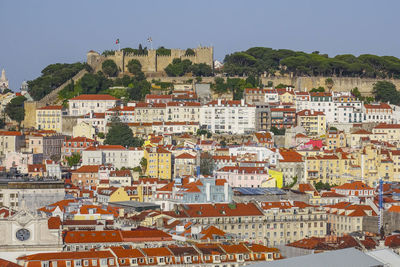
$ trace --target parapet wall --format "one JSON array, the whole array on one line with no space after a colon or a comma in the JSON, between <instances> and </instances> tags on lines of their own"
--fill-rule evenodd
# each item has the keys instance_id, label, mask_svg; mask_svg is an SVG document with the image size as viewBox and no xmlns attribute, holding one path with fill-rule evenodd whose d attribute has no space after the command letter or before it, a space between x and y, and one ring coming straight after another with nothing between
<instances>
[{"instance_id":1,"label":"parapet wall","mask_svg":"<svg viewBox=\"0 0 400 267\"><path fill-rule=\"evenodd\" d=\"M268 85L268 81L272 81L274 86L281 84L292 85L296 88L301 90L305 90L309 91L313 88L317 88L321 86L326 88L325 81L327 78L331 78L334 82L333 91L349 91L357 87L363 96L371 96L374 84L378 81L389 81L396 85L399 91L400 89L400 79L377 79L367 78L345 77L322 77L318 76L316 77L263 77L261 82L265 85Z\"/></svg>"},{"instance_id":2,"label":"parapet wall","mask_svg":"<svg viewBox=\"0 0 400 267\"><path fill-rule=\"evenodd\" d=\"M121 72L128 72L127 65L130 60L135 59L141 63L142 67L142 71L146 73L163 72L166 67L176 58L184 59L188 59L194 64L204 63L207 64L213 68L213 47L199 47L193 49L196 55L190 56L185 56L186 50L180 49L171 49L171 55L157 55L155 49L148 50L148 55L136 55L132 53L125 53L122 51L115 51L114 55L103 56L93 51L90 51L87 56L87 63L96 71L101 70L101 64L104 60L111 59L116 63L118 67Z\"/></svg>"}]
</instances>

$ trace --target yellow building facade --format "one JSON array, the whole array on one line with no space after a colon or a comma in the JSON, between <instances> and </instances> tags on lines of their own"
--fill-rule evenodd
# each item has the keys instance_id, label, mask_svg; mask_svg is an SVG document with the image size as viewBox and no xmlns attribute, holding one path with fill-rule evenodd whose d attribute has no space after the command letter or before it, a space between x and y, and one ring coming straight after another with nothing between
<instances>
[{"instance_id":1,"label":"yellow building facade","mask_svg":"<svg viewBox=\"0 0 400 267\"><path fill-rule=\"evenodd\" d=\"M60 133L62 132L62 106L45 106L47 107L40 108L36 110L36 129L41 130L52 130L57 132Z\"/></svg>"},{"instance_id":2,"label":"yellow building facade","mask_svg":"<svg viewBox=\"0 0 400 267\"><path fill-rule=\"evenodd\" d=\"M317 136L325 135L326 131L326 121L325 114L322 112L311 110L303 110L297 113L297 125L303 127L308 135Z\"/></svg>"},{"instance_id":3,"label":"yellow building facade","mask_svg":"<svg viewBox=\"0 0 400 267\"><path fill-rule=\"evenodd\" d=\"M312 156L305 159L306 163L306 177L308 182L320 182L340 185L355 180L361 180L370 186L374 186L378 184L381 177L385 181L396 181L396 179L400 178L400 166L398 169L396 164L400 164L400 152L397 150L393 150L379 149L372 144L366 144L363 148L354 150L350 153L338 152L334 154L324 154L316 156Z\"/></svg>"},{"instance_id":4,"label":"yellow building facade","mask_svg":"<svg viewBox=\"0 0 400 267\"><path fill-rule=\"evenodd\" d=\"M161 147L148 147L144 149L144 157L147 161L147 166L145 174L150 177L162 179L172 179L172 161L171 152Z\"/></svg>"},{"instance_id":5,"label":"yellow building facade","mask_svg":"<svg viewBox=\"0 0 400 267\"><path fill-rule=\"evenodd\" d=\"M326 135L325 138L327 147L331 150L334 149L344 147L346 147L347 143L346 136L344 132L344 131L333 130L329 130Z\"/></svg>"}]
</instances>

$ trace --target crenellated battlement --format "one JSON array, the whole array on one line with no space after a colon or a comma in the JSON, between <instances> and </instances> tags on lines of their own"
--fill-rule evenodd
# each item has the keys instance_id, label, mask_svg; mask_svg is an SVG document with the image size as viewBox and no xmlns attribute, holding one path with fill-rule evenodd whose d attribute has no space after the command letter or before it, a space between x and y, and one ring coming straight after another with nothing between
<instances>
[{"instance_id":1,"label":"crenellated battlement","mask_svg":"<svg viewBox=\"0 0 400 267\"><path fill-rule=\"evenodd\" d=\"M213 67L213 47L205 47L201 46L192 49L195 53L195 55L185 55L187 49L171 49L171 55L157 55L156 49L149 49L147 55L138 55L131 52L126 54L124 51L115 51L115 55L110 55L104 56L92 50L88 52L87 57L87 62L95 71L101 70L101 64L104 60L109 59L114 60L118 67L123 72L127 72L127 65L130 60L135 59L141 63L143 72L164 72L164 69L172 62L174 58L187 59L191 61L194 64L204 63Z\"/></svg>"}]
</instances>

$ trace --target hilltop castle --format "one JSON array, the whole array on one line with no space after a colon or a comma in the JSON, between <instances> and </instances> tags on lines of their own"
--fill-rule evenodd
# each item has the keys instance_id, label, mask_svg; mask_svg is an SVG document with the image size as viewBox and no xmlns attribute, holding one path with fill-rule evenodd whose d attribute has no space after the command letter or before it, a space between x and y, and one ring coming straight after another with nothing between
<instances>
[{"instance_id":1,"label":"hilltop castle","mask_svg":"<svg viewBox=\"0 0 400 267\"><path fill-rule=\"evenodd\" d=\"M186 50L178 49L171 49L171 55L157 55L156 49L149 49L147 55L138 55L131 53L126 53L123 51L115 51L115 55L110 55L104 56L92 50L87 53L87 63L96 71L101 70L101 63L106 60L111 59L116 63L121 72L127 72L127 65L130 60L135 59L141 63L142 67L142 71L148 74L160 74L164 73L164 70L175 58L186 59L190 60L193 64L204 63L212 67L213 69L213 47L200 47L193 49L195 55L185 55Z\"/></svg>"}]
</instances>

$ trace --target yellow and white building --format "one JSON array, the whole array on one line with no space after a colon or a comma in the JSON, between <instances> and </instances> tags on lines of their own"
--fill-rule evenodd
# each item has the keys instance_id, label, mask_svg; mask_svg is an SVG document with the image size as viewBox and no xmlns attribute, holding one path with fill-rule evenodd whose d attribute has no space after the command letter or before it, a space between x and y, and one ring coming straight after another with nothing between
<instances>
[{"instance_id":1,"label":"yellow and white building","mask_svg":"<svg viewBox=\"0 0 400 267\"><path fill-rule=\"evenodd\" d=\"M45 106L47 107L43 107L36 110L36 129L41 130L52 130L57 132L60 133L62 132L62 106Z\"/></svg>"},{"instance_id":2,"label":"yellow and white building","mask_svg":"<svg viewBox=\"0 0 400 267\"><path fill-rule=\"evenodd\" d=\"M303 127L308 135L320 136L325 134L326 132L326 120L325 115L323 112L311 110L303 110L297 113L297 125Z\"/></svg>"},{"instance_id":3,"label":"yellow and white building","mask_svg":"<svg viewBox=\"0 0 400 267\"><path fill-rule=\"evenodd\" d=\"M162 179L172 179L172 161L171 152L161 147L146 147L144 150L144 157L147 161L147 166L145 174L150 177Z\"/></svg>"}]
</instances>

